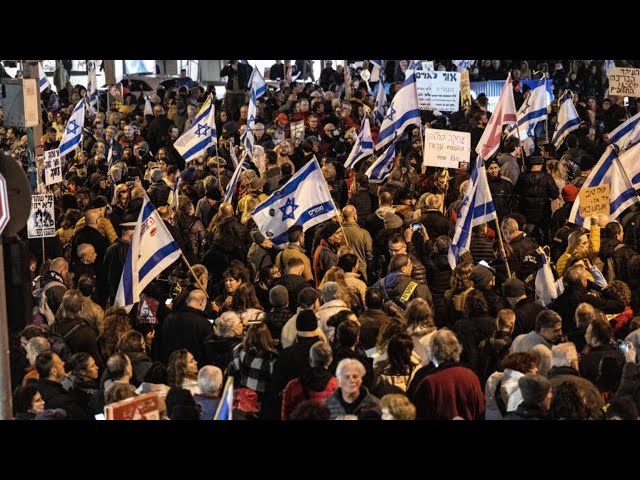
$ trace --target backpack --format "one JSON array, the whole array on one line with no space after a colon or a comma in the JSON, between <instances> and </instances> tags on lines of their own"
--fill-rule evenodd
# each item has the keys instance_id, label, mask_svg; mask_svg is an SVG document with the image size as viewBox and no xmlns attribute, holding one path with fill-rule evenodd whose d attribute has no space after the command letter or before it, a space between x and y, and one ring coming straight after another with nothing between
<instances>
[{"instance_id":1,"label":"backpack","mask_svg":"<svg viewBox=\"0 0 640 480\"><path fill-rule=\"evenodd\" d=\"M55 312L53 312L48 304L46 294L49 289L56 286L65 286L62 283L54 280L55 281L50 282L43 287L39 287L34 294L35 299L35 304L33 308L33 323L38 324L43 324L52 325L55 320Z\"/></svg>"},{"instance_id":2,"label":"backpack","mask_svg":"<svg viewBox=\"0 0 640 480\"><path fill-rule=\"evenodd\" d=\"M57 353L63 362L65 362L70 358L73 353L67 343L67 341L71 336L83 323L79 322L71 328L64 336L60 335L57 331L56 324L52 324L49 336L49 341L53 352Z\"/></svg>"},{"instance_id":3,"label":"backpack","mask_svg":"<svg viewBox=\"0 0 640 480\"><path fill-rule=\"evenodd\" d=\"M614 260L613 261L613 256L608 257L603 267L602 272L606 280L609 284L616 279ZM614 248L614 253L621 248L625 246L622 242Z\"/></svg>"}]
</instances>

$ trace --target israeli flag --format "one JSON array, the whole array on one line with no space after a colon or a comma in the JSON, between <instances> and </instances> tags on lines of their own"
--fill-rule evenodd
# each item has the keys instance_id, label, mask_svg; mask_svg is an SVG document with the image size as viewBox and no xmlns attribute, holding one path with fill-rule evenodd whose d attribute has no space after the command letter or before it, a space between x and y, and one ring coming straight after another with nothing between
<instances>
[{"instance_id":1,"label":"israeli flag","mask_svg":"<svg viewBox=\"0 0 640 480\"><path fill-rule=\"evenodd\" d=\"M255 142L255 138L254 131L256 116L256 106L257 102L256 91L252 88L251 95L248 110L248 114L246 128L241 138L241 142L244 146L247 153L252 159L253 156L253 149Z\"/></svg>"},{"instance_id":2,"label":"israeli flag","mask_svg":"<svg viewBox=\"0 0 640 480\"><path fill-rule=\"evenodd\" d=\"M448 254L448 260L452 269L455 268L463 251L469 249L472 227L495 220L497 217L490 190L488 185L484 161L481 156L478 156L464 197L459 217L456 223L454 235Z\"/></svg>"},{"instance_id":3,"label":"israeli flag","mask_svg":"<svg viewBox=\"0 0 640 480\"><path fill-rule=\"evenodd\" d=\"M234 386L233 377L228 377L221 398L220 402L214 416L214 420L233 420L232 416L233 408L233 398Z\"/></svg>"},{"instance_id":4,"label":"israeli flag","mask_svg":"<svg viewBox=\"0 0 640 480\"><path fill-rule=\"evenodd\" d=\"M529 95L517 113L517 121L518 129L514 129L509 135L514 136L519 129L520 135L520 140L524 140L528 137L534 139L535 137L534 128L540 122L547 119L547 115L549 103L548 95L546 91L546 86L545 79L541 79L538 85L530 91Z\"/></svg>"},{"instance_id":5,"label":"israeli flag","mask_svg":"<svg viewBox=\"0 0 640 480\"><path fill-rule=\"evenodd\" d=\"M640 201L635 189L640 188L640 145L637 145L624 152L612 162L611 171L610 196L610 219L617 220L626 208Z\"/></svg>"},{"instance_id":6,"label":"israeli flag","mask_svg":"<svg viewBox=\"0 0 640 480\"><path fill-rule=\"evenodd\" d=\"M177 260L181 255L181 251L166 227L162 219L146 194L131 241L131 246L127 255L121 279L114 304L123 307L129 311L133 305L138 302L143 289L158 275Z\"/></svg>"},{"instance_id":7,"label":"israeli flag","mask_svg":"<svg viewBox=\"0 0 640 480\"><path fill-rule=\"evenodd\" d=\"M253 68L247 87L252 91L255 91L256 99L259 98L266 93L267 87L266 83L262 75L259 71L257 66Z\"/></svg>"},{"instance_id":8,"label":"israeli flag","mask_svg":"<svg viewBox=\"0 0 640 480\"><path fill-rule=\"evenodd\" d=\"M516 121L516 112L511 79L511 74L509 73L502 89L500 96L492 114L476 148L476 153L484 158L489 158L496 152L500 145L504 125L513 125Z\"/></svg>"},{"instance_id":9,"label":"israeli flag","mask_svg":"<svg viewBox=\"0 0 640 480\"><path fill-rule=\"evenodd\" d=\"M411 70L422 70L422 67L421 60L412 60L409 64L408 69Z\"/></svg>"},{"instance_id":10,"label":"israeli flag","mask_svg":"<svg viewBox=\"0 0 640 480\"><path fill-rule=\"evenodd\" d=\"M573 95L571 91L567 90L560 100L560 105L558 113L558 117L551 143L555 146L556 149L560 148L565 139L570 133L578 128L581 122L577 112L573 103Z\"/></svg>"},{"instance_id":11,"label":"israeli flag","mask_svg":"<svg viewBox=\"0 0 640 480\"><path fill-rule=\"evenodd\" d=\"M544 251L539 250L541 261L541 265L536 275L535 284L535 292L536 298L545 308L558 297L557 289L554 277L549 264L548 260Z\"/></svg>"},{"instance_id":12,"label":"israeli flag","mask_svg":"<svg viewBox=\"0 0 640 480\"><path fill-rule=\"evenodd\" d=\"M420 114L417 96L415 75L409 74L402 85L400 89L393 98L381 125L376 147L376 151L380 151L396 140L404 131L406 127L412 124L420 125Z\"/></svg>"},{"instance_id":13,"label":"israeli flag","mask_svg":"<svg viewBox=\"0 0 640 480\"><path fill-rule=\"evenodd\" d=\"M381 125L384 119L384 116L387 110L388 106L387 97L383 83L379 82L377 86L377 91L373 113L375 121L379 125Z\"/></svg>"},{"instance_id":14,"label":"israeli flag","mask_svg":"<svg viewBox=\"0 0 640 480\"><path fill-rule=\"evenodd\" d=\"M190 128L174 142L174 146L186 162L194 161L200 155L206 155L206 150L215 144L217 139L215 120L215 107L212 101L212 95L209 95L197 116L196 120Z\"/></svg>"},{"instance_id":15,"label":"israeli flag","mask_svg":"<svg viewBox=\"0 0 640 480\"><path fill-rule=\"evenodd\" d=\"M81 140L84 126L85 116L85 101L80 100L76 105L67 124L66 124L64 133L60 143L59 152L60 158L78 148Z\"/></svg>"},{"instance_id":16,"label":"israeli flag","mask_svg":"<svg viewBox=\"0 0 640 480\"><path fill-rule=\"evenodd\" d=\"M360 160L369 155L373 154L374 151L370 128L369 119L365 116L362 122L360 132L355 143L352 148L348 158L345 162L345 168L348 170L354 167Z\"/></svg>"},{"instance_id":17,"label":"israeli flag","mask_svg":"<svg viewBox=\"0 0 640 480\"><path fill-rule=\"evenodd\" d=\"M381 74L382 65L382 61L380 60L369 60L369 62L372 66L371 71L371 75L370 80L372 83L379 82L381 79L380 72Z\"/></svg>"},{"instance_id":18,"label":"israeli flag","mask_svg":"<svg viewBox=\"0 0 640 480\"><path fill-rule=\"evenodd\" d=\"M235 170L228 184L222 201L227 203L231 203L237 184L241 176L244 171L250 168L250 164L247 162L241 162Z\"/></svg>"},{"instance_id":19,"label":"israeli flag","mask_svg":"<svg viewBox=\"0 0 640 480\"><path fill-rule=\"evenodd\" d=\"M275 192L255 209L252 216L260 231L277 246L284 246L288 241L287 230L294 225L302 225L304 230L337 215L337 211L318 163L315 159L308 163L301 169L281 188Z\"/></svg>"},{"instance_id":20,"label":"israeli flag","mask_svg":"<svg viewBox=\"0 0 640 480\"><path fill-rule=\"evenodd\" d=\"M97 89L97 78L95 70L95 67L91 66L88 72L88 100L89 108L93 113L97 113L99 110L99 95Z\"/></svg>"},{"instance_id":21,"label":"israeli flag","mask_svg":"<svg viewBox=\"0 0 640 480\"><path fill-rule=\"evenodd\" d=\"M46 88L50 88L50 84L47 78L42 65L42 62L38 62L38 70L39 84L40 92L44 91Z\"/></svg>"},{"instance_id":22,"label":"israeli flag","mask_svg":"<svg viewBox=\"0 0 640 480\"><path fill-rule=\"evenodd\" d=\"M382 182L392 170L395 157L395 152L396 144L394 142L381 154L365 173L365 175L369 178L371 182Z\"/></svg>"},{"instance_id":23,"label":"israeli flag","mask_svg":"<svg viewBox=\"0 0 640 480\"><path fill-rule=\"evenodd\" d=\"M456 64L457 72L462 72L465 70L471 69L471 68L475 62L475 60L453 60L452 62L455 66Z\"/></svg>"},{"instance_id":24,"label":"israeli flag","mask_svg":"<svg viewBox=\"0 0 640 480\"><path fill-rule=\"evenodd\" d=\"M640 111L608 134L610 144L614 144L618 146L621 151L623 151L640 142Z\"/></svg>"},{"instance_id":25,"label":"israeli flag","mask_svg":"<svg viewBox=\"0 0 640 480\"><path fill-rule=\"evenodd\" d=\"M145 105L143 113L145 115L153 115L153 108L150 99L149 95L146 95L145 98Z\"/></svg>"}]
</instances>

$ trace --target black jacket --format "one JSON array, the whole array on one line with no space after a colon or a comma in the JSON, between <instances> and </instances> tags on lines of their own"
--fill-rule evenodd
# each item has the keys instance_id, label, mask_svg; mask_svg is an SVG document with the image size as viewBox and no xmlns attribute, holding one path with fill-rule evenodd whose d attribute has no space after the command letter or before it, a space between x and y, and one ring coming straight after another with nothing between
<instances>
[{"instance_id":1,"label":"black jacket","mask_svg":"<svg viewBox=\"0 0 640 480\"><path fill-rule=\"evenodd\" d=\"M203 362L205 357L204 352L204 341L212 332L212 325L209 321L205 313L187 305L183 311L171 313L164 321L162 335L163 339L161 360L166 363L171 353L176 350L184 348L191 352L198 362Z\"/></svg>"},{"instance_id":2,"label":"black jacket","mask_svg":"<svg viewBox=\"0 0 640 480\"><path fill-rule=\"evenodd\" d=\"M553 178L547 173L541 171L531 172L524 173L519 176L514 191L517 197L519 205L518 210L527 217L527 224L534 224L538 226L549 226L551 218L551 200L559 197L559 190Z\"/></svg>"}]
</instances>

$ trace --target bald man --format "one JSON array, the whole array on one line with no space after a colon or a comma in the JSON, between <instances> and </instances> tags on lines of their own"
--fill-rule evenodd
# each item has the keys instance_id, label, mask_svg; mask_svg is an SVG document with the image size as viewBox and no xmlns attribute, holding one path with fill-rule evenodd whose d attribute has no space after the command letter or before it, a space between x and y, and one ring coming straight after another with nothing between
<instances>
[{"instance_id":1,"label":"bald man","mask_svg":"<svg viewBox=\"0 0 640 480\"><path fill-rule=\"evenodd\" d=\"M343 220L344 219L342 226L343 230L343 238L342 245L349 245L357 256L359 261L359 272L362 276L365 282L367 281L367 264L372 265L373 257L373 245L372 238L369 232L358 225L358 217L356 208L352 205L348 205L342 209Z\"/></svg>"},{"instance_id":2,"label":"bald man","mask_svg":"<svg viewBox=\"0 0 640 480\"><path fill-rule=\"evenodd\" d=\"M97 208L88 210L85 214L85 225L79 230L77 230L72 242L72 252L79 252L78 247L83 244L88 244L94 247L95 253L95 263L96 285L95 302L102 306L106 300L108 292L106 286L106 272L104 266L104 256L109 244L106 238L99 230L99 222L103 219L101 209ZM74 256L72 262L73 265L81 263L78 257Z\"/></svg>"}]
</instances>

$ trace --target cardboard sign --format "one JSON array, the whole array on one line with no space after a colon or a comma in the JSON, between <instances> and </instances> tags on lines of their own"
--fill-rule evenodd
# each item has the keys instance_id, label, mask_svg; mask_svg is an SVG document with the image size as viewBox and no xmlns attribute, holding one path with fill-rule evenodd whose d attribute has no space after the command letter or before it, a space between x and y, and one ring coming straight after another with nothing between
<instances>
[{"instance_id":1,"label":"cardboard sign","mask_svg":"<svg viewBox=\"0 0 640 480\"><path fill-rule=\"evenodd\" d=\"M295 143L297 139L301 143L304 138L305 131L304 120L295 121L290 123L291 140Z\"/></svg>"},{"instance_id":2,"label":"cardboard sign","mask_svg":"<svg viewBox=\"0 0 640 480\"><path fill-rule=\"evenodd\" d=\"M34 238L51 237L55 236L55 222L54 195L52 194L46 194L32 195L32 205L30 217L27 222L28 234L28 238Z\"/></svg>"},{"instance_id":3,"label":"cardboard sign","mask_svg":"<svg viewBox=\"0 0 640 480\"><path fill-rule=\"evenodd\" d=\"M45 181L46 186L61 182L63 181L62 173L62 166L61 159L59 153L59 149L54 149L52 150L48 150L44 152L44 159Z\"/></svg>"},{"instance_id":4,"label":"cardboard sign","mask_svg":"<svg viewBox=\"0 0 640 480\"><path fill-rule=\"evenodd\" d=\"M470 85L470 79L468 70L464 70L461 74L460 85L460 93L461 109L466 109L471 107L472 101Z\"/></svg>"},{"instance_id":5,"label":"cardboard sign","mask_svg":"<svg viewBox=\"0 0 640 480\"><path fill-rule=\"evenodd\" d=\"M151 392L130 398L105 406L105 415L108 420L160 420L160 406L157 393Z\"/></svg>"},{"instance_id":6,"label":"cardboard sign","mask_svg":"<svg viewBox=\"0 0 640 480\"><path fill-rule=\"evenodd\" d=\"M457 111L459 108L460 84L460 74L456 72L426 71L415 71L417 92L419 107L422 110L437 110L447 112Z\"/></svg>"},{"instance_id":7,"label":"cardboard sign","mask_svg":"<svg viewBox=\"0 0 640 480\"><path fill-rule=\"evenodd\" d=\"M471 136L469 132L462 132L446 130L432 129L426 129L424 133L425 138L423 164L429 166L460 169L467 169L469 165L471 149Z\"/></svg>"},{"instance_id":8,"label":"cardboard sign","mask_svg":"<svg viewBox=\"0 0 640 480\"><path fill-rule=\"evenodd\" d=\"M585 218L588 218L603 213L608 215L610 205L609 201L610 195L610 184L603 184L598 186L589 188L581 188L579 192L580 208L580 215Z\"/></svg>"},{"instance_id":9,"label":"cardboard sign","mask_svg":"<svg viewBox=\"0 0 640 480\"><path fill-rule=\"evenodd\" d=\"M629 68L611 67L607 74L609 81L609 95L640 97L640 69L634 68Z\"/></svg>"}]
</instances>

